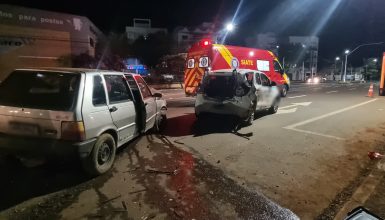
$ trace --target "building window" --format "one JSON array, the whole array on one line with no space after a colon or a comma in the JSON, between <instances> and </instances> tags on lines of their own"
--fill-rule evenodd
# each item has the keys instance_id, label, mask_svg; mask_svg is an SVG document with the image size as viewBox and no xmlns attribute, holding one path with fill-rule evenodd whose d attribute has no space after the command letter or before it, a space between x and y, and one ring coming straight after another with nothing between
<instances>
[{"instance_id":1,"label":"building window","mask_svg":"<svg viewBox=\"0 0 385 220\"><path fill-rule=\"evenodd\" d=\"M186 35L182 35L182 40L188 40L188 36Z\"/></svg>"},{"instance_id":2,"label":"building window","mask_svg":"<svg viewBox=\"0 0 385 220\"><path fill-rule=\"evenodd\" d=\"M92 48L96 47L95 46L95 43L93 38L90 37L89 39L89 43Z\"/></svg>"}]
</instances>

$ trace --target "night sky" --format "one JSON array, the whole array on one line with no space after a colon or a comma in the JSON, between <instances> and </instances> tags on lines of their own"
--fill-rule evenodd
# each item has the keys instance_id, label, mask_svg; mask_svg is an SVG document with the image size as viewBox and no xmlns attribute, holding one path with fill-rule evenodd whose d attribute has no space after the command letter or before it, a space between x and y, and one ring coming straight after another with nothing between
<instances>
[{"instance_id":1,"label":"night sky","mask_svg":"<svg viewBox=\"0 0 385 220\"><path fill-rule=\"evenodd\" d=\"M233 19L236 26L236 32L230 36L229 43L240 45L245 44L245 38L256 33L274 32L280 35L315 35L320 37L320 60L333 59L346 48L352 48L362 43L385 41L385 0L245 0L241 1L231 0L128 0L91 1L87 0L76 1L72 0L45 1L41 0L0 0L1 3L11 4L49 10L87 16L102 30L107 34L111 31L122 32L126 25L132 25L132 18L151 18L154 27L166 27L171 30L176 26L181 25L186 26L197 25L205 21L211 21L221 25ZM379 56L385 50L385 46L365 48L352 55L352 59L358 66L363 57Z\"/></svg>"}]
</instances>

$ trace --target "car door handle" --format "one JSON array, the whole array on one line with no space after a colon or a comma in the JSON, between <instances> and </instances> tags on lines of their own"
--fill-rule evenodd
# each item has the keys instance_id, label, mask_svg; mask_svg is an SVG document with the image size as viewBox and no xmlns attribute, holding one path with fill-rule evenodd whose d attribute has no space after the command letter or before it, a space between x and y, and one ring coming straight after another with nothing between
<instances>
[{"instance_id":1,"label":"car door handle","mask_svg":"<svg viewBox=\"0 0 385 220\"><path fill-rule=\"evenodd\" d=\"M114 112L118 110L118 108L114 106L109 109L110 112Z\"/></svg>"}]
</instances>

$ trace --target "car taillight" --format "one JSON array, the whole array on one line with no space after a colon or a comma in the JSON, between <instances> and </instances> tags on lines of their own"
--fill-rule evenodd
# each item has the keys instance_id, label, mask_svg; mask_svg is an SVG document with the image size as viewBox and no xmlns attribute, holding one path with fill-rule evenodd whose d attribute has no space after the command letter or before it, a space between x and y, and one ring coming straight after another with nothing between
<instances>
[{"instance_id":1,"label":"car taillight","mask_svg":"<svg viewBox=\"0 0 385 220\"><path fill-rule=\"evenodd\" d=\"M75 141L81 141L85 139L85 131L83 122L69 121L63 121L61 124L61 138L62 140Z\"/></svg>"}]
</instances>

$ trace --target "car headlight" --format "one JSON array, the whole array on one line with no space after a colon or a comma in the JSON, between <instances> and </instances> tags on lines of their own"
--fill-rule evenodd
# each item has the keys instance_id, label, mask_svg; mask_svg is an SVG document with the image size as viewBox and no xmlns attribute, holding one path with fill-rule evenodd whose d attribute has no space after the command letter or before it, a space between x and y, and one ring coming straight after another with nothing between
<instances>
[{"instance_id":1,"label":"car headlight","mask_svg":"<svg viewBox=\"0 0 385 220\"><path fill-rule=\"evenodd\" d=\"M314 83L319 83L320 81L320 79L318 78L314 78Z\"/></svg>"},{"instance_id":2,"label":"car headlight","mask_svg":"<svg viewBox=\"0 0 385 220\"><path fill-rule=\"evenodd\" d=\"M310 79L308 79L307 82L310 83L313 81Z\"/></svg>"}]
</instances>

